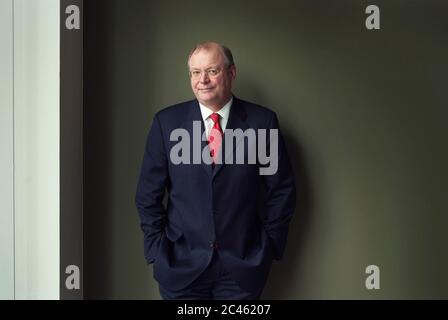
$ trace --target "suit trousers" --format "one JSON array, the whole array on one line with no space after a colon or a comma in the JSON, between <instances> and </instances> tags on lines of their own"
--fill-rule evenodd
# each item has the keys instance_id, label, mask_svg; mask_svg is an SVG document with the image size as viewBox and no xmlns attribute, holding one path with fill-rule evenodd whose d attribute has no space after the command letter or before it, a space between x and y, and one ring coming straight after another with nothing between
<instances>
[{"instance_id":1,"label":"suit trousers","mask_svg":"<svg viewBox=\"0 0 448 320\"><path fill-rule=\"evenodd\" d=\"M261 296L252 294L241 289L239 285L234 281L224 267L222 263L217 250L215 250L211 261L202 274L189 285L186 288L176 291L166 288L159 284L159 291L162 299L167 300L251 300L258 300Z\"/></svg>"}]
</instances>

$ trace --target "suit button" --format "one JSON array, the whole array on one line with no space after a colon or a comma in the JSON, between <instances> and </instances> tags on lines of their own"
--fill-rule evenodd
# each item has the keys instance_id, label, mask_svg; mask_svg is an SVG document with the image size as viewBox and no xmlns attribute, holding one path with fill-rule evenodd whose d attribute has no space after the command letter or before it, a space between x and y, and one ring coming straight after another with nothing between
<instances>
[{"instance_id":1,"label":"suit button","mask_svg":"<svg viewBox=\"0 0 448 320\"><path fill-rule=\"evenodd\" d=\"M209 241L209 244L210 248L214 249L214 250L218 249L218 245L217 241Z\"/></svg>"}]
</instances>

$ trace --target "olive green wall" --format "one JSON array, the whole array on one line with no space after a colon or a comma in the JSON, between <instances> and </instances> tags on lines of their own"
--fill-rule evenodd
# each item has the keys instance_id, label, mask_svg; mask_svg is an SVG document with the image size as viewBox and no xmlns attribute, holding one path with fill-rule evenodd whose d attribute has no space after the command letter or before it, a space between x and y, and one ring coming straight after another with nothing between
<instances>
[{"instance_id":1,"label":"olive green wall","mask_svg":"<svg viewBox=\"0 0 448 320\"><path fill-rule=\"evenodd\" d=\"M143 256L142 236L134 203L134 196L146 135L155 112L169 105L192 98L186 66L186 55L195 43L210 40L222 42L233 50L238 70L234 91L237 96L269 107L277 112L290 151L298 186L299 208L292 222L284 260L274 264L263 298L280 299L340 299L448 298L448 235L447 165L448 101L446 90L448 67L448 4L444 1L374 1L381 8L381 30L369 31L364 27L366 1L166 1L96 1L90 0L85 2L85 185L84 189L85 253L85 298L118 298L159 299L156 282L152 278L152 267L146 266ZM365 289L365 268L373 263L381 269L381 290Z\"/></svg>"}]
</instances>

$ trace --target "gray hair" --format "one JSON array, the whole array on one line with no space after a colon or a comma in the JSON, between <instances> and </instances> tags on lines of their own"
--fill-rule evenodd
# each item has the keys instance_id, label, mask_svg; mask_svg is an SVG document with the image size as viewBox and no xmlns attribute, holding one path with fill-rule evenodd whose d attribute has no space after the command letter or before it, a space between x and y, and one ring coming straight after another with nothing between
<instances>
[{"instance_id":1,"label":"gray hair","mask_svg":"<svg viewBox=\"0 0 448 320\"><path fill-rule=\"evenodd\" d=\"M200 49L209 50L214 47L218 47L223 55L225 60L225 64L227 68L228 67L235 65L233 57L231 50L227 47L219 43L213 42L206 42L198 44L193 48L192 48L190 52L188 57L187 64L189 67L189 61L192 55L197 51L202 50Z\"/></svg>"}]
</instances>

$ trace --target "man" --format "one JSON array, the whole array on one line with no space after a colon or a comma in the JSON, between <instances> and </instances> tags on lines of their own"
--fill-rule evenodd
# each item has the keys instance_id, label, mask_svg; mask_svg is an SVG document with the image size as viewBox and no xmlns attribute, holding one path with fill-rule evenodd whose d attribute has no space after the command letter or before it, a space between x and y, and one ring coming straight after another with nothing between
<instances>
[{"instance_id":1,"label":"man","mask_svg":"<svg viewBox=\"0 0 448 320\"><path fill-rule=\"evenodd\" d=\"M144 236L145 258L149 264L154 263L154 277L158 282L162 299L258 299L264 287L273 259L280 259L284 251L289 223L295 209L295 189L291 167L281 134L273 134L274 140L257 137L259 149L266 141L267 155L277 164L272 171L262 175L261 170L266 164L266 157L258 153L255 162L250 162L254 149L247 145L244 138L237 142L228 137L226 133L238 130L258 132L262 129L278 133L278 121L275 113L266 108L238 99L232 95L232 84L236 77L236 69L231 51L218 43L208 42L196 46L189 55L188 63L191 86L196 99L166 108L155 115L147 140L136 196L136 203ZM169 195L166 209L162 202L166 191ZM239 150L245 152L242 157L232 153ZM179 149L179 138L184 137L182 148ZM236 161L238 156L244 163Z\"/></svg>"}]
</instances>

